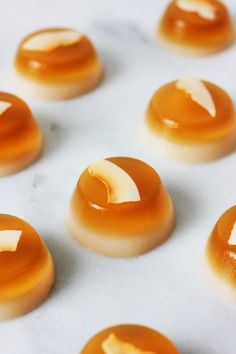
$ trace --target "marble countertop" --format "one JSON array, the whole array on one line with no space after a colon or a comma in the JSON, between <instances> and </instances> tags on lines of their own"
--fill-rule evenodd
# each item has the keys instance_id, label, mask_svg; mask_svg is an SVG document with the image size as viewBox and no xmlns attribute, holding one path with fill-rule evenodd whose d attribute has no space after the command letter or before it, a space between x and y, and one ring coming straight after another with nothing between
<instances>
[{"instance_id":1,"label":"marble countertop","mask_svg":"<svg viewBox=\"0 0 236 354\"><path fill-rule=\"evenodd\" d=\"M11 67L17 44L25 34L41 27L61 25L78 28L92 38L102 58L106 73L105 80L97 90L83 97L63 102L44 102L25 98L30 105L42 128L45 138L45 149L42 158L30 168L16 175L0 179L0 213L11 213L23 218L32 224L43 236L53 255L57 270L57 280L51 295L43 305L31 313L15 320L0 324L0 354L77 354L89 338L98 331L108 326L121 323L138 323L153 327L170 337L176 344L182 354L235 354L236 307L222 299L208 284L202 271L202 258L207 237L220 214L235 203L236 188L235 183L236 153L218 161L203 165L190 166L161 159L143 147L138 138L137 127L152 93L162 84L186 74L193 74L221 85L229 92L236 103L236 44L229 49L216 55L202 58L192 58L175 55L161 48L155 43L153 34L155 26L167 2L163 0L127 1L96 0L38 1L23 0L19 1L7 0L1 13L0 36L0 80L1 90L15 92L10 81ZM159 173L174 200L177 212L177 225L172 237L161 247L141 257L128 260L114 260L92 254L81 248L72 240L65 228L64 223L70 197L78 177L87 165L98 158L122 155L138 157L151 164ZM236 17L235 4L232 0L227 2Z\"/></svg>"}]
</instances>

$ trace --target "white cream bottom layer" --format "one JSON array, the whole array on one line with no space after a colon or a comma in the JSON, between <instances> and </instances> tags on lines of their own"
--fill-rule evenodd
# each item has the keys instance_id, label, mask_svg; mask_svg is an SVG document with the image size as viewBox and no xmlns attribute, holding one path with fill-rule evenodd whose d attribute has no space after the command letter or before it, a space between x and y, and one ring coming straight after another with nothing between
<instances>
[{"instance_id":1,"label":"white cream bottom layer","mask_svg":"<svg viewBox=\"0 0 236 354\"><path fill-rule=\"evenodd\" d=\"M99 84L102 79L103 74L101 62L99 61L94 71L85 77L71 82L60 84L51 84L45 83L35 80L29 79L21 74L16 70L15 70L13 79L13 83L19 95L25 95L30 97L34 97L49 100L61 100L70 98L82 95L88 92L93 90Z\"/></svg>"},{"instance_id":2,"label":"white cream bottom layer","mask_svg":"<svg viewBox=\"0 0 236 354\"><path fill-rule=\"evenodd\" d=\"M66 224L69 232L73 237L76 240L83 246L96 253L110 257L121 258L126 258L140 255L149 251L161 244L170 234L174 226L175 220L175 214L172 202L169 196L166 205L166 210L165 217L162 224L158 228L147 234L127 236L117 234L117 235L106 236L96 233L88 228L80 221L78 222L77 218L74 217L72 208L70 209Z\"/></svg>"},{"instance_id":3,"label":"white cream bottom layer","mask_svg":"<svg viewBox=\"0 0 236 354\"><path fill-rule=\"evenodd\" d=\"M174 160L181 160L188 163L203 163L218 159L234 151L236 147L236 124L232 133L219 140L207 143L196 145L178 144L165 139L157 135L148 125L145 120L143 120L140 127L140 134L141 138L145 144L151 148L155 153L163 157L168 158Z\"/></svg>"},{"instance_id":4,"label":"white cream bottom layer","mask_svg":"<svg viewBox=\"0 0 236 354\"><path fill-rule=\"evenodd\" d=\"M17 298L12 299L4 302L0 302L0 321L7 320L23 315L31 311L40 305L46 298L54 282L55 276L55 271L53 262L50 254L48 252L48 264L42 279L40 281L31 291Z\"/></svg>"},{"instance_id":5,"label":"white cream bottom layer","mask_svg":"<svg viewBox=\"0 0 236 354\"><path fill-rule=\"evenodd\" d=\"M235 287L228 281L222 277L216 272L215 273L214 268L211 264L208 258L207 254L205 255L204 266L206 275L209 282L225 299L230 301L234 303L236 303L236 287Z\"/></svg>"},{"instance_id":6,"label":"white cream bottom layer","mask_svg":"<svg viewBox=\"0 0 236 354\"><path fill-rule=\"evenodd\" d=\"M202 48L189 45L182 45L170 40L169 38L164 35L160 29L161 28L158 28L156 33L157 41L159 42L162 47L172 51L176 53L187 55L195 56L199 56L213 54L222 50L228 47L232 44L233 40L233 38L227 42L226 43L213 46L206 47L202 47Z\"/></svg>"}]
</instances>

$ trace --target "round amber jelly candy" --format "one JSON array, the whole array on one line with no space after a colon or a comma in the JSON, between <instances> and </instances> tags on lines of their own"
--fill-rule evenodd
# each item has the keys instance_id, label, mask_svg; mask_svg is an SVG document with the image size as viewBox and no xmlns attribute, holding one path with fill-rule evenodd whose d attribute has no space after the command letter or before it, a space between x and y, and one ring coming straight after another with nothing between
<instances>
[{"instance_id":1,"label":"round amber jelly candy","mask_svg":"<svg viewBox=\"0 0 236 354\"><path fill-rule=\"evenodd\" d=\"M0 176L3 176L15 173L25 168L38 158L42 149L42 143L43 141L41 131L29 108L24 101L17 97L7 93L0 92Z\"/></svg>"},{"instance_id":2,"label":"round amber jelly candy","mask_svg":"<svg viewBox=\"0 0 236 354\"><path fill-rule=\"evenodd\" d=\"M225 298L236 303L236 205L224 212L217 222L208 240L206 250L206 268L208 279Z\"/></svg>"},{"instance_id":3,"label":"round amber jelly candy","mask_svg":"<svg viewBox=\"0 0 236 354\"><path fill-rule=\"evenodd\" d=\"M114 257L129 257L139 255L152 249L164 241L170 234L174 225L174 209L171 199L160 178L153 168L141 161L133 158L123 157L115 157L102 160L100 160L91 165L84 171L80 177L72 197L70 207L67 225L69 231L76 240L82 245L98 253Z\"/></svg>"},{"instance_id":4,"label":"round amber jelly candy","mask_svg":"<svg viewBox=\"0 0 236 354\"><path fill-rule=\"evenodd\" d=\"M232 22L228 11L225 5L220 0L175 0L170 2L162 18L157 30L158 37L162 44L176 51L196 55L207 54L219 51L230 45L232 43L234 36L234 32Z\"/></svg>"},{"instance_id":5,"label":"round amber jelly candy","mask_svg":"<svg viewBox=\"0 0 236 354\"><path fill-rule=\"evenodd\" d=\"M102 76L102 66L98 55L91 41L86 35L82 34L75 30L64 28L53 28L49 29L44 29L30 34L22 40L17 51L15 62L15 82L19 89L29 95L49 99L64 99L81 95L93 89L100 83Z\"/></svg>"},{"instance_id":6,"label":"round amber jelly candy","mask_svg":"<svg viewBox=\"0 0 236 354\"><path fill-rule=\"evenodd\" d=\"M153 148L156 153L166 157L191 163L197 163L210 161L221 157L234 151L236 146L236 121L235 110L231 99L227 93L218 86L206 81L202 81L193 77L185 77L180 80L171 82L159 88L154 94L148 106L144 122L142 129L143 137L146 143Z\"/></svg>"},{"instance_id":7,"label":"round amber jelly candy","mask_svg":"<svg viewBox=\"0 0 236 354\"><path fill-rule=\"evenodd\" d=\"M179 354L179 352L172 342L162 334L152 329L139 325L129 324L125 324L108 328L100 332L93 337L86 345L82 350L80 354L116 354L118 353L127 354Z\"/></svg>"},{"instance_id":8,"label":"round amber jelly candy","mask_svg":"<svg viewBox=\"0 0 236 354\"><path fill-rule=\"evenodd\" d=\"M33 227L24 221L14 216L1 214L0 217L0 320L7 320L24 314L32 310L43 302L48 295L54 281L54 267L51 255L42 239Z\"/></svg>"}]
</instances>

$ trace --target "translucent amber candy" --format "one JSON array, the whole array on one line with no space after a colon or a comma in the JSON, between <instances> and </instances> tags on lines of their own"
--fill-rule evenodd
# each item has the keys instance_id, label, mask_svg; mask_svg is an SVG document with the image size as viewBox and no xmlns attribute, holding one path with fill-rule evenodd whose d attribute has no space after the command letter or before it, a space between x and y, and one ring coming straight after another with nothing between
<instances>
[{"instance_id":1,"label":"translucent amber candy","mask_svg":"<svg viewBox=\"0 0 236 354\"><path fill-rule=\"evenodd\" d=\"M172 342L163 335L157 332L152 329L142 326L138 325L131 325L120 325L109 328L104 330L93 337L87 344L81 352L81 354L153 354L179 354L179 352Z\"/></svg>"},{"instance_id":2,"label":"translucent amber candy","mask_svg":"<svg viewBox=\"0 0 236 354\"><path fill-rule=\"evenodd\" d=\"M0 92L0 176L9 175L23 169L33 162L39 155L42 149L42 135L39 127L26 103L17 97L7 93Z\"/></svg>"},{"instance_id":3,"label":"translucent amber candy","mask_svg":"<svg viewBox=\"0 0 236 354\"><path fill-rule=\"evenodd\" d=\"M16 76L16 83L21 90L25 90L26 94L37 96L50 99L62 99L83 94L91 90L97 86L101 79L102 75L102 68L100 60L93 45L87 36L82 34L75 30L63 28L52 28L38 31L30 34L20 43L16 56L15 62Z\"/></svg>"},{"instance_id":4,"label":"translucent amber candy","mask_svg":"<svg viewBox=\"0 0 236 354\"><path fill-rule=\"evenodd\" d=\"M226 211L218 220L211 234L207 244L206 253L206 269L209 280L219 291L224 297L236 303L236 205Z\"/></svg>"},{"instance_id":5,"label":"translucent amber candy","mask_svg":"<svg viewBox=\"0 0 236 354\"><path fill-rule=\"evenodd\" d=\"M80 177L72 197L68 221L68 228L73 237L82 245L98 253L114 257L129 257L141 254L157 246L166 238L167 238L172 230L174 222L174 209L170 198L158 175L150 166L143 162L136 159L124 157L115 157L104 160L97 161L84 171Z\"/></svg>"},{"instance_id":6,"label":"translucent amber candy","mask_svg":"<svg viewBox=\"0 0 236 354\"><path fill-rule=\"evenodd\" d=\"M176 50L191 54L207 54L221 50L232 43L234 35L233 27L231 21L230 16L226 7L221 1L215 0L175 0L170 3L165 12L158 28L158 36L163 43L164 44Z\"/></svg>"},{"instance_id":7,"label":"translucent amber candy","mask_svg":"<svg viewBox=\"0 0 236 354\"><path fill-rule=\"evenodd\" d=\"M163 86L155 92L148 106L143 131L146 142L154 148L156 152L172 159L181 160L192 163L205 162L219 158L235 150L236 144L236 121L235 112L232 101L226 92L214 84L191 77L186 77L178 81L171 82Z\"/></svg>"},{"instance_id":8,"label":"translucent amber candy","mask_svg":"<svg viewBox=\"0 0 236 354\"><path fill-rule=\"evenodd\" d=\"M32 310L40 304L47 296L54 281L54 265L50 254L46 246L41 238L35 230L29 224L15 216L0 214L0 320L5 320L22 315Z\"/></svg>"}]
</instances>

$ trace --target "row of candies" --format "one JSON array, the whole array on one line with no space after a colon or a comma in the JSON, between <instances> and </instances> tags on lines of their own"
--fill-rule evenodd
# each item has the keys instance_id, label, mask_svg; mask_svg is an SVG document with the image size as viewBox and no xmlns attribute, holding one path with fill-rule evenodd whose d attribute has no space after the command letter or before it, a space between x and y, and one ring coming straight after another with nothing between
<instances>
[{"instance_id":1,"label":"row of candies","mask_svg":"<svg viewBox=\"0 0 236 354\"><path fill-rule=\"evenodd\" d=\"M156 171L149 165L137 159L125 157L114 157L112 158L99 160L89 166L81 175L73 193L70 203L66 226L69 233L82 246L96 253L110 257L121 258L134 257L145 253L157 247L165 241L175 229L175 210L171 197ZM26 222L12 215L0 214L0 319L3 320L19 316L30 311L41 303L47 296L55 280L54 262L47 247L36 230ZM206 247L205 262L208 279L220 292L224 297L236 303L236 206L232 206L220 217L211 233Z\"/></svg>"},{"instance_id":2,"label":"row of candies","mask_svg":"<svg viewBox=\"0 0 236 354\"><path fill-rule=\"evenodd\" d=\"M236 117L234 105L230 97L223 89L209 82L200 80L194 77L185 77L179 80L168 83L156 91L149 103L139 131L140 140L156 154L172 159L192 163L200 163L215 160L235 151L236 145ZM0 139L0 176L10 175L24 169L39 157L42 150L43 140L40 128L31 111L24 101L12 94L1 92L0 97Z\"/></svg>"},{"instance_id":3,"label":"row of candies","mask_svg":"<svg viewBox=\"0 0 236 354\"><path fill-rule=\"evenodd\" d=\"M224 90L209 82L203 81L195 77L185 77L179 80L168 83L157 90L151 99L147 109L146 114L140 129L140 137L145 144L152 148L155 153L166 157L191 163L206 162L219 158L234 151L236 146L236 129L235 112L232 100ZM50 99L63 99L83 94L95 88L103 78L103 68L100 58L88 37L74 30L62 28L54 28L39 31L26 36L20 44L15 59L15 83L20 92L39 97ZM233 41L233 28L228 11L222 3L216 0L177 0L170 3L158 27L158 36L177 46L187 48L199 53L208 52L214 49L221 49ZM39 127L26 104L15 96L1 92L0 97L0 114L1 118L0 143L0 176L11 174L23 169L30 164L39 156L42 149L42 136Z\"/></svg>"},{"instance_id":4,"label":"row of candies","mask_svg":"<svg viewBox=\"0 0 236 354\"><path fill-rule=\"evenodd\" d=\"M158 175L151 167L139 160L127 158L111 158L94 162L81 176L72 197L67 224L69 232L84 246L98 253L114 257L128 257L138 255L153 249L166 239L174 228L175 213L171 199ZM234 108L230 97L220 88L212 84L193 77L186 77L162 87L155 93L149 104L141 131L144 137L154 147L156 152L162 152L165 156L190 162L205 162L222 156L234 150L236 133ZM16 82L22 91L31 95L52 99L62 99L82 94L96 87L101 80L103 72L101 62L90 40L76 31L60 28L39 31L27 36L20 45L15 60ZM0 277L1 281L0 304L0 319L16 317L33 309L45 299L54 281L55 276L53 260L44 242L35 230L24 221L9 215L0 215ZM162 42L190 53L203 54L219 50L230 44L233 38L233 30L228 12L221 2L214 0L177 0L171 2L164 15L158 30L158 35ZM14 173L26 167L38 157L42 148L42 137L40 129L28 107L23 101L16 97L5 93L0 93L1 133L0 174L5 175ZM207 245L206 260L208 277L224 296L236 302L235 282L236 274L235 258L236 246L236 207L232 207L221 216L212 232ZM177 353L177 349L164 337L158 333L141 326L118 326L100 333L87 344L82 353L147 353L152 354L159 350L169 354Z\"/></svg>"},{"instance_id":5,"label":"row of candies","mask_svg":"<svg viewBox=\"0 0 236 354\"><path fill-rule=\"evenodd\" d=\"M233 151L236 144L235 112L231 99L224 90L214 84L200 80L194 77L185 77L180 80L169 83L160 88L153 96L149 104L144 121L140 130L142 140L154 149L156 153L175 159L190 162L206 162L223 156ZM52 99L63 99L82 94L96 88L103 76L103 70L100 58L91 42L88 38L77 31L63 28L56 28L42 30L26 36L20 44L15 59L15 82L20 91L30 95ZM233 41L233 29L229 14L225 6L221 2L214 0L177 0L170 3L158 27L158 36L181 47L187 48L201 53L223 48ZM42 146L42 137L38 126L28 108L19 98L2 92L0 98L1 131L0 170L0 176L14 173L28 165L39 156Z\"/></svg>"}]
</instances>

